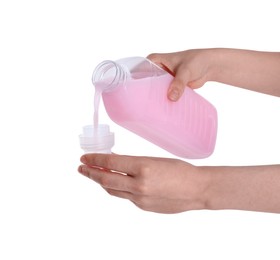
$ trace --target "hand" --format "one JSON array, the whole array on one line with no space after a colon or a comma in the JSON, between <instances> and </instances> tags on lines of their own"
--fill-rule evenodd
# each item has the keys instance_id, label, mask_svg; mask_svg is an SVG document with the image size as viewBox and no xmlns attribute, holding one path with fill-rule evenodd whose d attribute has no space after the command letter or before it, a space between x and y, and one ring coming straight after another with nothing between
<instances>
[{"instance_id":1,"label":"hand","mask_svg":"<svg viewBox=\"0 0 280 260\"><path fill-rule=\"evenodd\" d=\"M174 79L170 86L168 93L169 99L173 101L177 101L181 96L186 86L193 88L198 88L204 85L204 83L210 80L211 71L211 62L212 52L207 49L198 49L196 50L188 50L180 52L171 53L163 54L150 54L147 58L149 59L167 71L174 76Z\"/></svg>"},{"instance_id":2,"label":"hand","mask_svg":"<svg viewBox=\"0 0 280 260\"><path fill-rule=\"evenodd\" d=\"M139 157L102 154L86 154L81 157L81 162L85 163L79 167L78 171L82 174L98 183L110 194L114 196L132 201L135 205L144 210L162 213L176 213L196 209L203 209L205 205L205 201L203 197L204 191L204 183L203 178L197 167L180 160L148 157Z\"/></svg>"},{"instance_id":3,"label":"hand","mask_svg":"<svg viewBox=\"0 0 280 260\"><path fill-rule=\"evenodd\" d=\"M208 81L214 81L263 93L280 97L280 89L279 85L280 77L280 52L261 52L248 50L221 48L214 48L210 49L200 49L188 50L180 52L161 54L150 54L147 58L155 63L173 75L174 79L170 86L168 93L169 100L177 101L183 93L185 87L198 88L202 86Z\"/></svg>"}]
</instances>

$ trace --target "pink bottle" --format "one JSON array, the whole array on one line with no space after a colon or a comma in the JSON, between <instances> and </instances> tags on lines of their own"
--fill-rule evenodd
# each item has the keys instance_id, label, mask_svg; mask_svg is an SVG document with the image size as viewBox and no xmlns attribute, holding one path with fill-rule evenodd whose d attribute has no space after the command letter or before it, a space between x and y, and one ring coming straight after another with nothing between
<instances>
[{"instance_id":1,"label":"pink bottle","mask_svg":"<svg viewBox=\"0 0 280 260\"><path fill-rule=\"evenodd\" d=\"M177 102L173 102L168 99L167 94L168 88L173 78L174 77L147 59L140 57L132 57L114 61L104 61L97 66L93 74L92 80L97 91L102 93L103 102L106 110L110 118L116 123L177 156L190 159L196 159L208 157L212 154L215 146L217 131L217 113L215 107L206 100L191 89L186 87L183 95Z\"/></svg>"}]
</instances>

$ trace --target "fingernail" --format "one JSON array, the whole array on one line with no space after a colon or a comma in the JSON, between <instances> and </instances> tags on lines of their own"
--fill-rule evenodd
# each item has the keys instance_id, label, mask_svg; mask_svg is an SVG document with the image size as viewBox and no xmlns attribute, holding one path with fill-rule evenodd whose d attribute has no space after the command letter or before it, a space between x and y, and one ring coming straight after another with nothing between
<instances>
[{"instance_id":1,"label":"fingernail","mask_svg":"<svg viewBox=\"0 0 280 260\"><path fill-rule=\"evenodd\" d=\"M83 155L80 160L82 163L86 164L87 160L85 155Z\"/></svg>"},{"instance_id":2,"label":"fingernail","mask_svg":"<svg viewBox=\"0 0 280 260\"><path fill-rule=\"evenodd\" d=\"M177 101L179 97L179 93L178 90L172 90L169 94L169 99L172 101Z\"/></svg>"},{"instance_id":3,"label":"fingernail","mask_svg":"<svg viewBox=\"0 0 280 260\"><path fill-rule=\"evenodd\" d=\"M82 166L79 166L78 168L78 172L81 173L82 173Z\"/></svg>"},{"instance_id":4,"label":"fingernail","mask_svg":"<svg viewBox=\"0 0 280 260\"><path fill-rule=\"evenodd\" d=\"M87 167L83 165L81 165L80 167L79 165L78 172L82 174L86 174L87 172Z\"/></svg>"}]
</instances>

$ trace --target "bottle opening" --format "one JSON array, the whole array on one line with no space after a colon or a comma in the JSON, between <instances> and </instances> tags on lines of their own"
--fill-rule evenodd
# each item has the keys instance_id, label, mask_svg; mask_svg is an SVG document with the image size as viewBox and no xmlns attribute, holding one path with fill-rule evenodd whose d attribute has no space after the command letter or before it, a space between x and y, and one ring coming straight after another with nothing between
<instances>
[{"instance_id":1,"label":"bottle opening","mask_svg":"<svg viewBox=\"0 0 280 260\"><path fill-rule=\"evenodd\" d=\"M120 65L113 61L104 61L97 66L94 71L92 77L92 82L94 86L100 86L103 90L107 90L114 86L126 80L126 74L124 70Z\"/></svg>"}]
</instances>

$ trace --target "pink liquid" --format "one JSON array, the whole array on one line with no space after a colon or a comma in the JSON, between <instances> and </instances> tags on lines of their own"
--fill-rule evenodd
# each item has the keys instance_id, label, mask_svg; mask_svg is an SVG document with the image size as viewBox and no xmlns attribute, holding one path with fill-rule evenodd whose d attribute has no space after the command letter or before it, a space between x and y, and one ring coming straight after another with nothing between
<instances>
[{"instance_id":1,"label":"pink liquid","mask_svg":"<svg viewBox=\"0 0 280 260\"><path fill-rule=\"evenodd\" d=\"M216 140L217 124L217 113L215 108L206 100L191 89L186 88L182 97L176 103L167 99L167 90L173 77L169 73L158 77L135 79L125 82L125 85L102 93L103 102L107 112L111 119L118 124L175 155L180 157L192 159L204 158L210 155L214 149Z\"/></svg>"},{"instance_id":2,"label":"pink liquid","mask_svg":"<svg viewBox=\"0 0 280 260\"><path fill-rule=\"evenodd\" d=\"M101 96L102 90L101 88L97 86L95 89L94 102L94 113L93 122L94 130L95 130L97 129L99 121L99 107ZM95 132L97 131L95 131L93 131Z\"/></svg>"}]
</instances>

